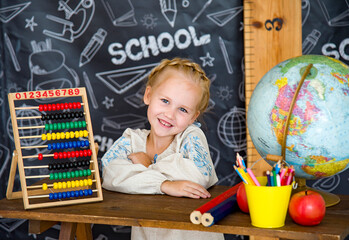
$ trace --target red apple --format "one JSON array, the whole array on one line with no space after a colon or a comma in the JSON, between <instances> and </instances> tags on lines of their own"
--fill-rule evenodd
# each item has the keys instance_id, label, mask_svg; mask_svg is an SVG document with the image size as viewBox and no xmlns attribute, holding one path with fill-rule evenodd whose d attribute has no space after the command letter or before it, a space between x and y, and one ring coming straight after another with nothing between
<instances>
[{"instance_id":1,"label":"red apple","mask_svg":"<svg viewBox=\"0 0 349 240\"><path fill-rule=\"evenodd\" d=\"M237 191L237 202L240 209L242 211L246 213L249 213L249 211L247 199L246 192L244 184L240 185Z\"/></svg>"},{"instance_id":2,"label":"red apple","mask_svg":"<svg viewBox=\"0 0 349 240\"><path fill-rule=\"evenodd\" d=\"M292 195L289 206L289 213L293 221L301 225L308 226L318 225L322 220L325 215L326 209L325 202L322 196L318 193L314 191L308 190L304 190L306 191L301 191Z\"/></svg>"}]
</instances>

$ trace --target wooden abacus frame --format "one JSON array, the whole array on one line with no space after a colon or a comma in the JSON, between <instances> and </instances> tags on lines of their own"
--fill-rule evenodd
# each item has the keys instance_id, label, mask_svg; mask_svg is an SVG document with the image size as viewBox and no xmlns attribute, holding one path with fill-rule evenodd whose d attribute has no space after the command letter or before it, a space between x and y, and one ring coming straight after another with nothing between
<instances>
[{"instance_id":1,"label":"wooden abacus frame","mask_svg":"<svg viewBox=\"0 0 349 240\"><path fill-rule=\"evenodd\" d=\"M94 141L91 121L86 92L86 88L69 88L67 89L60 89L36 91L9 93L8 96L14 139L16 150L14 150L12 160L6 195L8 200L9 199L23 198L24 208L27 209L50 207L101 201L103 200L100 177L99 174L97 157L98 145ZM34 196L37 194L48 194L48 191L53 189L48 188L46 191L42 189L29 189L27 185L23 159L16 113L15 101L22 100L48 99L51 98L68 98L71 97L81 97L84 114L88 135L89 147L91 151L91 159L89 167L92 173L88 178L93 180L94 189L92 195L85 198L70 198L57 201L55 200L51 200L47 197L47 203L45 200L42 202L30 203L29 196ZM13 191L14 182L17 168L17 164L19 173L22 191L14 192ZM90 187L82 187L79 189L87 189ZM59 189L55 192L61 192Z\"/></svg>"}]
</instances>

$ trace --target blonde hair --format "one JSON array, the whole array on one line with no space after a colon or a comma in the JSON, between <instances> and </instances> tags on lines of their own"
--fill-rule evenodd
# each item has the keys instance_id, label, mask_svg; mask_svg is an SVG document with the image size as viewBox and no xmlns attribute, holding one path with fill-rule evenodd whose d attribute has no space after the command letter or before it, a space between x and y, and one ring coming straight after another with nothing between
<instances>
[{"instance_id":1,"label":"blonde hair","mask_svg":"<svg viewBox=\"0 0 349 240\"><path fill-rule=\"evenodd\" d=\"M159 65L152 69L152 70L148 77L148 81L146 85L153 87L159 84L158 80L158 76L165 70L169 69L173 69L179 71L184 74L188 76L195 82L199 84L202 90L202 96L198 106L197 105L197 110L200 111L200 115L205 112L206 108L208 107L210 95L209 88L210 90L210 81L206 75L203 69L198 64L186 59L179 58L175 58L171 60L167 59L162 60Z\"/></svg>"}]
</instances>

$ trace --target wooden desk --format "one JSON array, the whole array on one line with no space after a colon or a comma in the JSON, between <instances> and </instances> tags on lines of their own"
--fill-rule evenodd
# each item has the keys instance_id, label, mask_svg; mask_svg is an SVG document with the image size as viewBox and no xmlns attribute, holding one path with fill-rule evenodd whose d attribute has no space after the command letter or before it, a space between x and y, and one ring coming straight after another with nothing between
<instances>
[{"instance_id":1,"label":"wooden desk","mask_svg":"<svg viewBox=\"0 0 349 240\"><path fill-rule=\"evenodd\" d=\"M74 239L75 234L78 239L92 239L90 224L94 223L98 224L151 227L193 230L220 232L230 234L246 235L263 237L263 239L276 239L280 238L291 239L324 239L328 240L337 239L344 239L349 233L349 195L341 196L341 201L338 205L328 208L325 217L320 225L313 227L306 227L295 224L288 216L284 227L275 229L265 229L253 227L250 223L250 216L239 211L233 213L226 217L218 223L210 227L205 227L201 225L195 225L190 222L189 216L192 211L206 202L207 199L198 199L179 198L162 195L131 195L107 191L103 190L104 201L102 202L47 208L28 210L24 210L22 199L12 200L4 199L0 200L0 217L5 218L10 218L29 219L29 231L33 233L41 233L57 222L61 222L61 226L60 239ZM225 186L215 186L209 190L214 198L229 188Z\"/></svg>"}]
</instances>

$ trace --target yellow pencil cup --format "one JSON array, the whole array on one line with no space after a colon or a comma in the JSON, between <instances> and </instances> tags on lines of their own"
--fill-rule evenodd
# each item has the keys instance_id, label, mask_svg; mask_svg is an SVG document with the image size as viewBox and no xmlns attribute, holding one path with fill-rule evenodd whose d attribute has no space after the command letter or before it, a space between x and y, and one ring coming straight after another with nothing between
<instances>
[{"instance_id":1,"label":"yellow pencil cup","mask_svg":"<svg viewBox=\"0 0 349 240\"><path fill-rule=\"evenodd\" d=\"M246 192L250 215L251 220L251 224L256 227L263 228L278 228L284 226L291 194L293 184L285 186L275 187L266 186L267 182L267 177L257 177L257 179L262 186L254 186L250 184L244 184L245 186Z\"/></svg>"}]
</instances>

